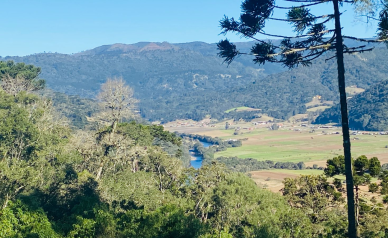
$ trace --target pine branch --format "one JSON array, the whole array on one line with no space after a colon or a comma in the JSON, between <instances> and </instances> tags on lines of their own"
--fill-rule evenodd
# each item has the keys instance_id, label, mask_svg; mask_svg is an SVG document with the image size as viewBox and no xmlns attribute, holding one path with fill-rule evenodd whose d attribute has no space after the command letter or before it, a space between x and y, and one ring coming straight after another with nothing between
<instances>
[{"instance_id":1,"label":"pine branch","mask_svg":"<svg viewBox=\"0 0 388 238\"><path fill-rule=\"evenodd\" d=\"M331 2L332 1L328 1L314 0L284 0L288 2L305 3L314 3L318 4L327 2ZM355 3L355 1L345 0L340 2L347 3L353 3L351 4Z\"/></svg>"},{"instance_id":2,"label":"pine branch","mask_svg":"<svg viewBox=\"0 0 388 238\"><path fill-rule=\"evenodd\" d=\"M303 51L312 50L324 49L326 50L332 48L332 44L330 43L326 43L328 44L322 44L314 46L311 46L303 48L299 48L289 49L283 52L278 53L270 55L269 56L273 57L271 56L284 55L291 54Z\"/></svg>"},{"instance_id":3,"label":"pine branch","mask_svg":"<svg viewBox=\"0 0 388 238\"><path fill-rule=\"evenodd\" d=\"M284 0L288 2L305 3L315 3L320 4L318 3L323 3L323 1L317 0Z\"/></svg>"},{"instance_id":4,"label":"pine branch","mask_svg":"<svg viewBox=\"0 0 388 238\"><path fill-rule=\"evenodd\" d=\"M275 63L281 63L285 64L290 68L292 68L298 65L298 64L302 64L304 66L311 64L311 61L317 58L318 58L328 51L328 49L323 49L323 50L318 52L312 53L308 55L304 56L300 56L300 59L296 60L294 63L288 64L286 63L289 61L285 60L277 60L273 58L272 60L269 60L270 62ZM314 58L309 58L312 57Z\"/></svg>"},{"instance_id":5,"label":"pine branch","mask_svg":"<svg viewBox=\"0 0 388 238\"><path fill-rule=\"evenodd\" d=\"M387 41L387 39L377 40L369 40L355 37L347 36L344 35L343 38L351 39L356 40L362 42L375 43L379 43Z\"/></svg>"},{"instance_id":6,"label":"pine branch","mask_svg":"<svg viewBox=\"0 0 388 238\"><path fill-rule=\"evenodd\" d=\"M327 30L316 33L311 33L302 35L292 36L286 36L273 34L262 32L264 31L260 31L257 33L264 35L274 37L290 39L294 39L301 38L305 37L319 35L323 35L332 32L334 32L334 28L333 30Z\"/></svg>"},{"instance_id":7,"label":"pine branch","mask_svg":"<svg viewBox=\"0 0 388 238\"><path fill-rule=\"evenodd\" d=\"M344 49L345 47L347 51L350 50L355 50L364 48L368 45L364 45L355 47L348 47L344 45Z\"/></svg>"},{"instance_id":8,"label":"pine branch","mask_svg":"<svg viewBox=\"0 0 388 238\"><path fill-rule=\"evenodd\" d=\"M360 53L372 51L375 47L372 47L372 48L360 50L346 51L342 52L348 54Z\"/></svg>"},{"instance_id":9,"label":"pine branch","mask_svg":"<svg viewBox=\"0 0 388 238\"><path fill-rule=\"evenodd\" d=\"M328 51L330 51L328 49L326 50L327 49L323 50L317 53L316 56L310 59L307 60L310 61L311 61L318 58ZM305 58L310 57L314 55L310 55L306 56L307 57Z\"/></svg>"},{"instance_id":10,"label":"pine branch","mask_svg":"<svg viewBox=\"0 0 388 238\"><path fill-rule=\"evenodd\" d=\"M330 43L326 43L328 44L324 44L313 46L302 48L298 48L288 49L282 52L271 54L266 55L267 57L271 57L272 58L276 56L285 55L291 54L304 51L313 50L311 51L319 50L319 49L327 51L333 48L334 46ZM237 52L238 55L242 55L261 56L265 56L263 55L251 53ZM317 52L304 56L303 57L303 58L310 57L315 55L319 53Z\"/></svg>"},{"instance_id":11,"label":"pine branch","mask_svg":"<svg viewBox=\"0 0 388 238\"><path fill-rule=\"evenodd\" d=\"M257 39L256 37L250 36L245 36L244 34L244 37L250 38L259 42L268 44L269 43L263 40ZM279 49L280 49L280 47L273 45L274 48ZM238 33L243 34L241 32Z\"/></svg>"},{"instance_id":12,"label":"pine branch","mask_svg":"<svg viewBox=\"0 0 388 238\"><path fill-rule=\"evenodd\" d=\"M342 53L344 53L348 54L361 53L371 51L376 47L372 47L372 48L361 50L347 50ZM325 59L325 62L334 58L336 58L336 55L333 56L329 58ZM352 47L355 48L360 48L358 47ZM363 47L365 47L364 45Z\"/></svg>"},{"instance_id":13,"label":"pine branch","mask_svg":"<svg viewBox=\"0 0 388 238\"><path fill-rule=\"evenodd\" d=\"M372 20L380 21L380 19L367 15L360 15L358 16L365 17L368 19L368 23L370 18Z\"/></svg>"},{"instance_id":14,"label":"pine branch","mask_svg":"<svg viewBox=\"0 0 388 238\"><path fill-rule=\"evenodd\" d=\"M299 8L308 7L320 4L329 2L329 0L324 0L324 1L312 3L310 4L304 4L299 6L295 6L298 7ZM279 9L291 10L292 9L296 7L294 6L292 7L283 7L275 5L272 7Z\"/></svg>"},{"instance_id":15,"label":"pine branch","mask_svg":"<svg viewBox=\"0 0 388 238\"><path fill-rule=\"evenodd\" d=\"M282 21L287 22L293 22L304 21L304 19L290 19L274 18L267 18L270 20ZM332 19L335 16L332 14L326 14L328 15L324 15L310 18L315 20L317 19L326 18Z\"/></svg>"}]
</instances>

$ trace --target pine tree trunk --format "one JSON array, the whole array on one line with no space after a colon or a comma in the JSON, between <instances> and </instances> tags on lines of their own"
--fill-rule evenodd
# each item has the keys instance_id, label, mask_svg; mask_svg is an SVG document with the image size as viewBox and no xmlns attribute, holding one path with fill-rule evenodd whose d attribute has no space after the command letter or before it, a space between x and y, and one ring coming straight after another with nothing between
<instances>
[{"instance_id":1,"label":"pine tree trunk","mask_svg":"<svg viewBox=\"0 0 388 238\"><path fill-rule=\"evenodd\" d=\"M345 87L345 74L343 49L343 43L340 20L340 16L338 0L333 0L335 20L336 47L336 51L338 72L338 83L340 96L340 100L342 121L343 143L345 160L346 182L347 197L348 213L348 233L350 238L357 238L357 232L355 212L354 190L352 170L351 155L351 148L349 132L348 116L347 107L347 101Z\"/></svg>"}]
</instances>

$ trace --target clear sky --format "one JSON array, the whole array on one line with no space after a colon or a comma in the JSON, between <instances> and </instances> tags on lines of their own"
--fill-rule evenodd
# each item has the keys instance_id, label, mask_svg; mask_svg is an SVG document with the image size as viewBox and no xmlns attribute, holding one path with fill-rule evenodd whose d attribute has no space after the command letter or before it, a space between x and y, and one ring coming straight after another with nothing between
<instances>
[{"instance_id":1,"label":"clear sky","mask_svg":"<svg viewBox=\"0 0 388 238\"><path fill-rule=\"evenodd\" d=\"M0 56L22 56L37 53L48 52L75 53L102 45L118 43L130 44L142 41L179 43L184 42L201 41L211 43L217 42L225 37L220 34L219 21L224 15L239 18L241 0L90 0L1 0L2 17L0 31ZM376 27L370 24L368 25L354 20L352 8L346 8L343 17L343 25L345 34L361 37L371 37L375 35ZM276 22L268 25L265 30L269 33L293 34L289 25ZM332 12L332 5L326 5L316 9L320 13L326 14ZM247 41L231 34L226 36L233 41ZM276 17L283 17L286 12L279 12Z\"/></svg>"}]
</instances>

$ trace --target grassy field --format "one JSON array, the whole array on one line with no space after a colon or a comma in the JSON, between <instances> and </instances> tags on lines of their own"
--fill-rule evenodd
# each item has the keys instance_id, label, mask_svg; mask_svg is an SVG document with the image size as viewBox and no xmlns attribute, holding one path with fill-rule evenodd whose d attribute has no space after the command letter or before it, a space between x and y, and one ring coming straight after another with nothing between
<instances>
[{"instance_id":1,"label":"grassy field","mask_svg":"<svg viewBox=\"0 0 388 238\"><path fill-rule=\"evenodd\" d=\"M321 166L325 165L326 160L334 157L343 154L342 142L342 138L341 134L329 134L335 132L339 132L340 128L326 129L315 129L314 133L309 133L312 129L304 127L297 127L287 126L276 131L269 130L265 126L259 127L255 127L250 123L231 124L231 127L249 128L252 130L247 130L241 129L239 135L234 135L235 129L224 130L224 122L213 128L201 128L187 127L189 133L205 135L225 139L238 139L249 138L243 142L243 147L228 148L226 151L216 153L215 157L228 156L236 156L242 158L253 158L259 160L288 161L293 162L303 161L309 166L315 163ZM388 145L388 136L384 135L352 135L351 140L353 157L364 155L371 157L375 156L379 158L382 163L388 163L388 148L384 148ZM184 132L186 128L178 128ZM171 132L176 130L174 128L170 128Z\"/></svg>"},{"instance_id":2,"label":"grassy field","mask_svg":"<svg viewBox=\"0 0 388 238\"><path fill-rule=\"evenodd\" d=\"M235 124L230 120L231 125L234 129L224 130L225 122L221 122L214 127L202 128L187 128L191 133L204 135L226 139L244 139L242 147L229 148L225 151L215 153L215 157L228 156L235 156L241 158L251 158L259 160L269 160L287 162L303 162L308 166L315 164L319 166L325 167L327 159L343 154L342 141L342 134L332 134L340 131L340 128L320 129L315 128L313 133L311 128L294 125L287 123L281 129L276 131L268 130L267 125L255 126L248 122ZM384 148L388 145L388 135L351 135L352 156L357 157L365 154L368 158L375 157L379 158L382 164L388 163L388 148ZM274 191L279 191L282 187L282 182L285 177L296 177L302 174L322 174L323 170L265 170L251 172L252 178L257 184L265 186ZM236 128L241 128L238 132L243 134L235 135L234 134ZM178 128L184 132L186 128ZM345 179L343 175L337 178ZM170 128L171 132L176 129ZM270 177L270 181L266 180Z\"/></svg>"},{"instance_id":3,"label":"grassy field","mask_svg":"<svg viewBox=\"0 0 388 238\"><path fill-rule=\"evenodd\" d=\"M229 109L224 112L227 113L228 113L235 110L238 111L258 111L261 109L257 109L243 106L242 107L238 107Z\"/></svg>"},{"instance_id":4,"label":"grassy field","mask_svg":"<svg viewBox=\"0 0 388 238\"><path fill-rule=\"evenodd\" d=\"M254 171L250 172L250 175L253 180L261 187L266 188L274 192L280 192L280 191L283 187L283 180L286 178L296 178L297 176L304 175L319 175L323 174L323 170L291 170L279 169L276 169L272 170L268 170Z\"/></svg>"},{"instance_id":5,"label":"grassy field","mask_svg":"<svg viewBox=\"0 0 388 238\"><path fill-rule=\"evenodd\" d=\"M307 111L311 112L320 110L324 111L326 109L331 107L328 106L318 106L311 108L307 109Z\"/></svg>"},{"instance_id":6,"label":"grassy field","mask_svg":"<svg viewBox=\"0 0 388 238\"><path fill-rule=\"evenodd\" d=\"M295 178L301 175L323 175L323 170L294 170L276 169L271 170L267 170L255 171L250 172L251 177L259 186L270 190L274 192L280 192L283 187L283 182L285 178ZM367 186L360 186L363 196L368 195L366 196L371 196L371 193L368 193L368 190ZM345 181L345 176L338 176L338 175L334 177ZM328 182L333 182L333 178L328 178ZM372 182L377 182L377 178L372 178Z\"/></svg>"},{"instance_id":7,"label":"grassy field","mask_svg":"<svg viewBox=\"0 0 388 238\"><path fill-rule=\"evenodd\" d=\"M234 130L220 130L206 131L199 133L205 135L212 136L216 135L223 139L238 139L249 138L244 142L242 147L229 148L228 150L216 153L216 157L225 156L236 156L242 158L253 158L259 160L288 161L293 162L298 162L302 161L309 165L315 162L321 165L325 163L327 159L343 154L342 145L342 138L341 134L329 134L325 135L322 130L327 133L338 131L338 129L327 130L323 129L316 130L314 133L309 133L310 129L306 128L299 131L295 131L288 128L275 131L271 131L266 128L261 128L239 135L233 135ZM376 135L358 135L352 137L352 148L353 158L364 154L369 157L377 156L383 163L388 163L388 149L384 147L388 144L388 136Z\"/></svg>"},{"instance_id":8,"label":"grassy field","mask_svg":"<svg viewBox=\"0 0 388 238\"><path fill-rule=\"evenodd\" d=\"M347 95L351 96L361 93L365 91L366 90L362 88L352 87L346 87L346 91Z\"/></svg>"},{"instance_id":9,"label":"grassy field","mask_svg":"<svg viewBox=\"0 0 388 238\"><path fill-rule=\"evenodd\" d=\"M304 170L295 170L277 169L272 169L274 170L269 170L272 172L285 174L296 175L296 176L303 175L323 175L323 170L310 169Z\"/></svg>"},{"instance_id":10,"label":"grassy field","mask_svg":"<svg viewBox=\"0 0 388 238\"><path fill-rule=\"evenodd\" d=\"M329 129L315 129L315 133L310 133L311 128L295 127L283 128L276 131L272 131L265 128L254 128L251 124L231 125L237 127L246 128L250 127L252 131L244 130L240 130L244 134L234 135L234 129L226 130L221 127L215 128L204 128L195 132L195 128L190 128L190 132L225 139L238 139L249 138L244 142L242 147L228 148L228 150L216 153L215 157L228 156L234 156L242 158L253 158L259 160L265 160L299 162L304 161L308 167L317 164L320 166L324 166L327 159L343 154L341 134L329 134L340 130L339 128ZM388 143L388 136L380 135L351 135L352 153L353 157L364 155L371 157L375 156L379 158L382 163L388 163L388 148L385 148Z\"/></svg>"}]
</instances>

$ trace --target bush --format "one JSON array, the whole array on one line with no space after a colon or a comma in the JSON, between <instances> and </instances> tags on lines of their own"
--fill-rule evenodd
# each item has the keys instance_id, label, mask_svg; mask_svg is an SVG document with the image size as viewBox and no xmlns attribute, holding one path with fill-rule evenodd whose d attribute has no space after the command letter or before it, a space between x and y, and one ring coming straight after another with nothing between
<instances>
[{"instance_id":1,"label":"bush","mask_svg":"<svg viewBox=\"0 0 388 238\"><path fill-rule=\"evenodd\" d=\"M378 183L372 183L368 185L369 192L370 192L374 193L378 191L379 187L377 184Z\"/></svg>"},{"instance_id":2,"label":"bush","mask_svg":"<svg viewBox=\"0 0 388 238\"><path fill-rule=\"evenodd\" d=\"M9 202L8 206L0 211L0 237L60 237L53 229L43 209L39 208L31 208L19 200L14 201L16 202Z\"/></svg>"},{"instance_id":3,"label":"bush","mask_svg":"<svg viewBox=\"0 0 388 238\"><path fill-rule=\"evenodd\" d=\"M386 182L381 182L381 194L385 195L388 194L388 183Z\"/></svg>"},{"instance_id":4,"label":"bush","mask_svg":"<svg viewBox=\"0 0 388 238\"><path fill-rule=\"evenodd\" d=\"M337 190L340 191L342 190L342 183L341 179L335 178L334 179L333 183Z\"/></svg>"},{"instance_id":5,"label":"bush","mask_svg":"<svg viewBox=\"0 0 388 238\"><path fill-rule=\"evenodd\" d=\"M387 204L388 202L388 195L387 195L383 197L383 203Z\"/></svg>"}]
</instances>

